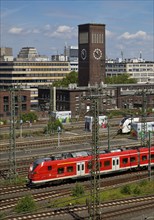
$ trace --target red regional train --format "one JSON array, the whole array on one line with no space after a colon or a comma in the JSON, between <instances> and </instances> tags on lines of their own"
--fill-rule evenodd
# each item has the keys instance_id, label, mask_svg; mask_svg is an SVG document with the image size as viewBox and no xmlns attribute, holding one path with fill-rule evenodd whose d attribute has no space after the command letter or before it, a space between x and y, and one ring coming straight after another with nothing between
<instances>
[{"instance_id":1,"label":"red regional train","mask_svg":"<svg viewBox=\"0 0 154 220\"><path fill-rule=\"evenodd\" d=\"M92 168L92 156L90 151L80 151L82 152L64 153L53 156L49 158L41 158L34 161L30 166L28 174L29 186L40 185L47 183L57 183L62 182L66 180L73 179L77 179L90 176L90 172ZM150 162L151 166L154 166L154 146L151 146L150 150L146 147L142 147L134 149L127 149L123 150L121 149L117 149L109 151L100 151L99 157L100 173L101 175L104 174L112 173L121 171L125 171L135 169L140 169L147 168L149 163L149 154L151 155Z\"/></svg>"}]
</instances>

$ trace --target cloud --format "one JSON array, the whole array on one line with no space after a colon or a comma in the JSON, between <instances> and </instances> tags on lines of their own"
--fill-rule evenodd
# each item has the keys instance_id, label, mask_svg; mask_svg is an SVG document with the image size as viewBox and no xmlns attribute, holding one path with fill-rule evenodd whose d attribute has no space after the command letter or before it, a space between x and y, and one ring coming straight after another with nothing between
<instances>
[{"instance_id":1,"label":"cloud","mask_svg":"<svg viewBox=\"0 0 154 220\"><path fill-rule=\"evenodd\" d=\"M128 32L123 33L119 38L119 39L123 39L127 40L136 39L149 40L150 38L146 32L142 31L139 31L134 34L131 34Z\"/></svg>"},{"instance_id":2,"label":"cloud","mask_svg":"<svg viewBox=\"0 0 154 220\"><path fill-rule=\"evenodd\" d=\"M114 33L108 30L106 30L106 37L111 38L114 36Z\"/></svg>"},{"instance_id":3,"label":"cloud","mask_svg":"<svg viewBox=\"0 0 154 220\"><path fill-rule=\"evenodd\" d=\"M77 36L77 32L75 28L73 27L68 26L64 25L63 25L56 27L56 29L54 31L48 30L47 31L45 34L46 36L51 37L65 38L69 39L73 37L73 36Z\"/></svg>"},{"instance_id":4,"label":"cloud","mask_svg":"<svg viewBox=\"0 0 154 220\"><path fill-rule=\"evenodd\" d=\"M10 28L8 32L12 34L20 34L24 31L22 30L24 29L16 27L12 27L11 30Z\"/></svg>"},{"instance_id":5,"label":"cloud","mask_svg":"<svg viewBox=\"0 0 154 220\"><path fill-rule=\"evenodd\" d=\"M15 35L23 35L32 34L30 33L36 34L40 33L40 30L36 28L32 29L26 29L19 27L13 26L15 27L11 27L8 31L8 33Z\"/></svg>"}]
</instances>

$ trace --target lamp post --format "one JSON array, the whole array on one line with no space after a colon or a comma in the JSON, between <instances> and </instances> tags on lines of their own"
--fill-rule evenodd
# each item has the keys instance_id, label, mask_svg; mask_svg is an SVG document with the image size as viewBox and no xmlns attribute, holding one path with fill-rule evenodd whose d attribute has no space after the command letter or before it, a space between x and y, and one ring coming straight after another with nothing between
<instances>
[{"instance_id":1,"label":"lamp post","mask_svg":"<svg viewBox=\"0 0 154 220\"><path fill-rule=\"evenodd\" d=\"M57 129L58 137L58 149L60 145L60 137L61 127L59 125Z\"/></svg>"},{"instance_id":2,"label":"lamp post","mask_svg":"<svg viewBox=\"0 0 154 220\"><path fill-rule=\"evenodd\" d=\"M20 138L22 138L22 130L23 120L21 118L20 123Z\"/></svg>"}]
</instances>

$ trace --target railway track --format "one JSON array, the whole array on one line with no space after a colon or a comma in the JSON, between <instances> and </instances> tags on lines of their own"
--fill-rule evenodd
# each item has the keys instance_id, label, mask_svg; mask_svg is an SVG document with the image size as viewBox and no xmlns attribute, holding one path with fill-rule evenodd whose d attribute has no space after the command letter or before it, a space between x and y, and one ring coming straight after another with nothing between
<instances>
[{"instance_id":1,"label":"railway track","mask_svg":"<svg viewBox=\"0 0 154 220\"><path fill-rule=\"evenodd\" d=\"M35 139L34 139L30 141L26 139L24 141L20 142L17 141L16 144L16 150L19 151L26 149L27 150L33 148L33 149L35 148L39 149L38 148L46 147L57 146L58 142L58 137L54 135L54 136L49 137L47 138L43 138L39 140ZM60 141L61 145L65 145L69 143L71 144L82 143L88 140L91 140L92 138L92 134L90 133L86 133L85 131L85 134L83 133L79 135L72 135L76 133L68 133L61 134L60 139ZM0 144L0 152L4 152L9 150L9 143L7 143L5 142ZM102 133L104 134L100 134L99 139L100 137L100 141L104 140L104 137L108 138L107 137L107 133ZM121 137L120 135L119 138Z\"/></svg>"},{"instance_id":2,"label":"railway track","mask_svg":"<svg viewBox=\"0 0 154 220\"><path fill-rule=\"evenodd\" d=\"M149 195L151 196L144 196L136 198L136 197L132 198L115 201L113 201L101 203L100 208L101 211L100 215L100 219L104 220L121 220L126 219L124 220L130 219L130 212L132 216L132 214L137 212L141 212L145 210L152 209L154 208L154 195ZM34 214L29 214L14 216L9 216L8 220L14 220L31 219L35 219L39 220L40 219L44 220L42 219L67 220L73 220L74 216L79 217L75 219L89 219L88 209L87 206L72 206L68 207L55 209L49 209L45 211L41 212L38 212ZM128 214L128 219L127 217Z\"/></svg>"},{"instance_id":3,"label":"railway track","mask_svg":"<svg viewBox=\"0 0 154 220\"><path fill-rule=\"evenodd\" d=\"M0 191L1 197L0 211L7 211L13 208L17 204L18 200L28 194L32 195L35 201L37 202L41 202L45 201L46 202L58 198L71 195L71 190L75 185L75 183L66 183L68 184L63 184L59 186L50 186L42 188L40 188L30 189L25 186L18 186L2 187ZM148 177L147 171L142 171L135 173L126 173L123 175L111 176L103 177L100 182L100 186L102 190L114 187L125 183L132 182L143 179ZM83 186L88 190L90 186L90 181L86 180L85 179L82 183Z\"/></svg>"}]
</instances>

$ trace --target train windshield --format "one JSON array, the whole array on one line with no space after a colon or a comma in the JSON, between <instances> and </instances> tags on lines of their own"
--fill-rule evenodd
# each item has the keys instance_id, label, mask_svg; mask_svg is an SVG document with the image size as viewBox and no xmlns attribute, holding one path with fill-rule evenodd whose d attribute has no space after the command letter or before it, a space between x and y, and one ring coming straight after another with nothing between
<instances>
[{"instance_id":1,"label":"train windshield","mask_svg":"<svg viewBox=\"0 0 154 220\"><path fill-rule=\"evenodd\" d=\"M34 161L32 169L33 172L37 166L43 162L49 160L51 160L51 158L43 158L39 159L36 159L38 160Z\"/></svg>"}]
</instances>

